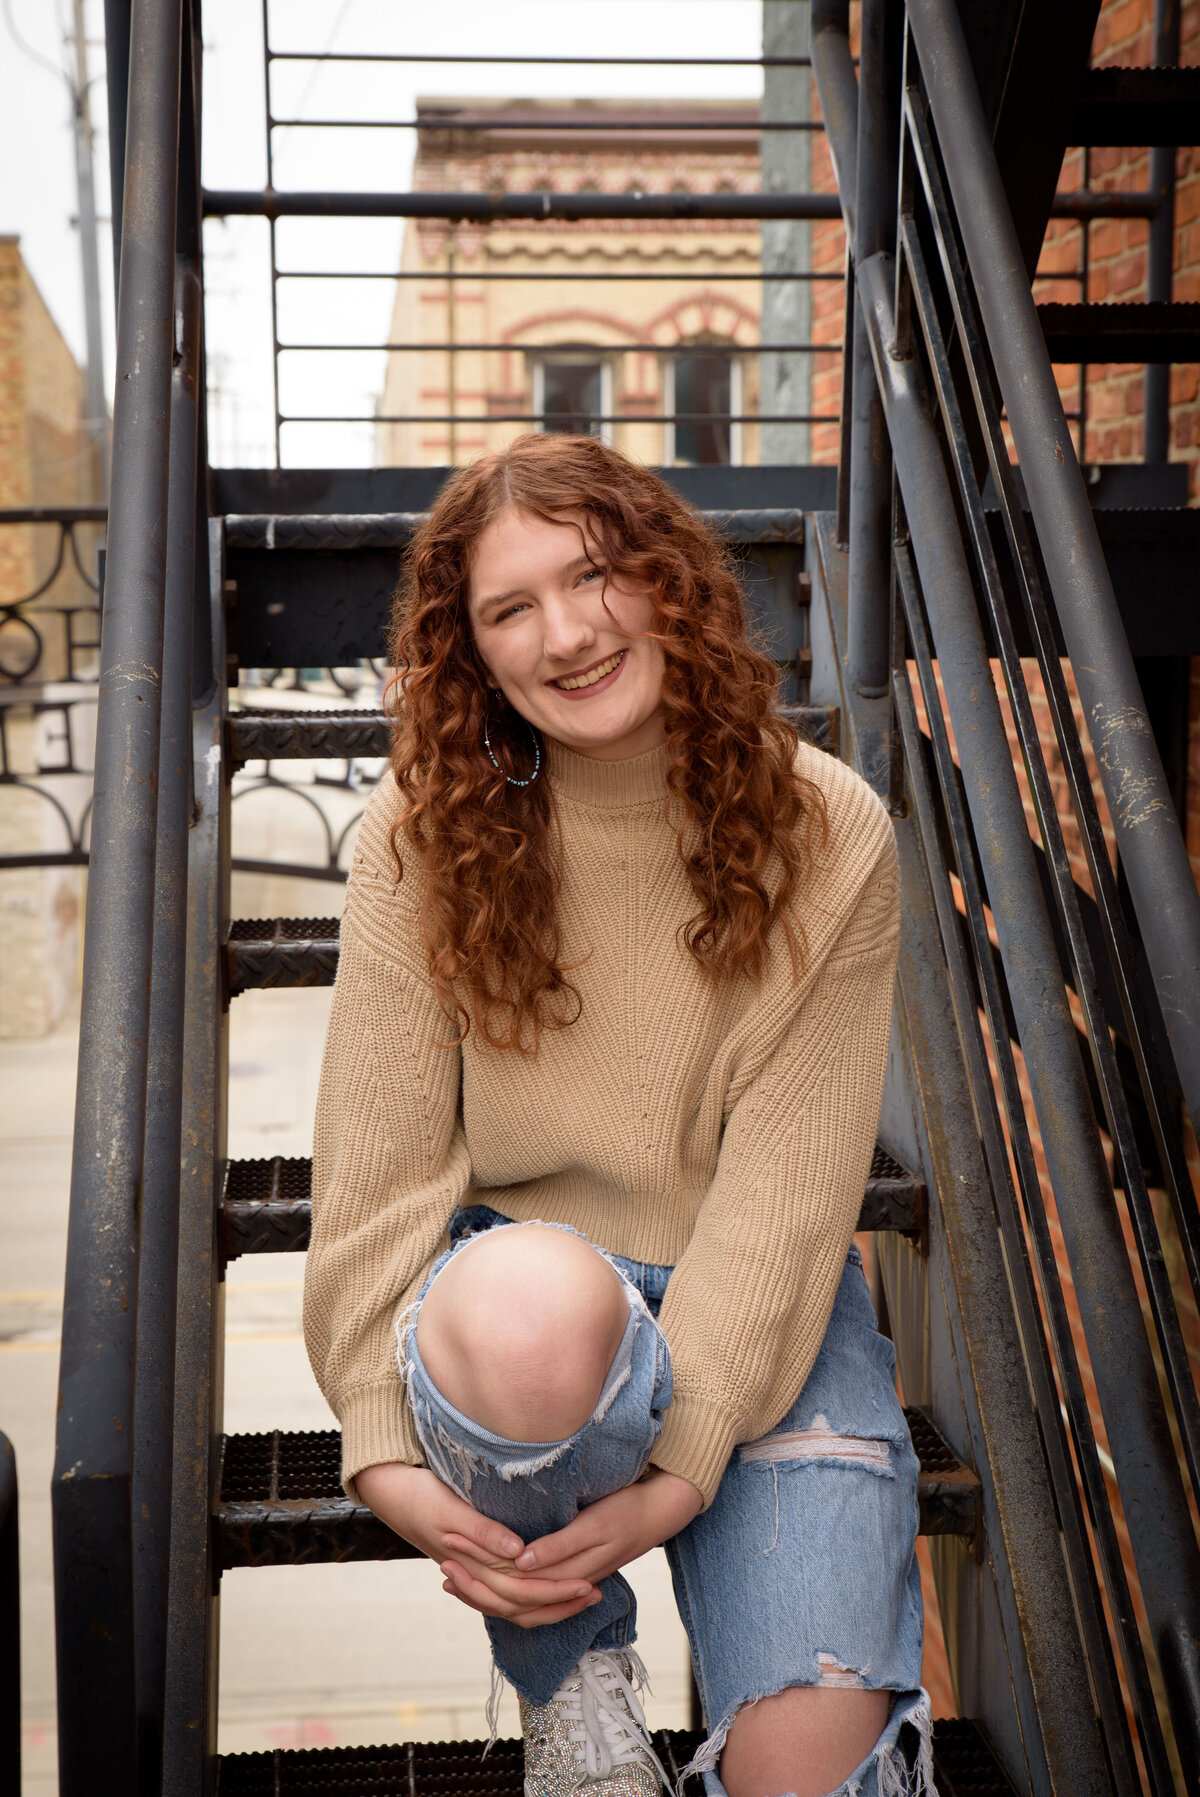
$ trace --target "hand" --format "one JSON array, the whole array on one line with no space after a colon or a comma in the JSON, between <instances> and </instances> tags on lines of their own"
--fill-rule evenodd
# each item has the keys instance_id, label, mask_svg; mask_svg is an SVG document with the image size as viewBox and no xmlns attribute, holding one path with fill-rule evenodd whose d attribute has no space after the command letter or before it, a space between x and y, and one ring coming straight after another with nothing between
<instances>
[{"instance_id":1,"label":"hand","mask_svg":"<svg viewBox=\"0 0 1200 1797\"><path fill-rule=\"evenodd\" d=\"M702 1493L686 1479L652 1468L648 1477L587 1507L564 1529L535 1541L514 1557L517 1574L555 1581L588 1580L598 1587L600 1581L680 1531L702 1509ZM470 1539L451 1533L445 1543L453 1556L443 1568L456 1596L478 1608L480 1594L468 1570Z\"/></svg>"},{"instance_id":2,"label":"hand","mask_svg":"<svg viewBox=\"0 0 1200 1797\"><path fill-rule=\"evenodd\" d=\"M505 1618L528 1628L564 1619L601 1600L595 1585L576 1576L565 1579L532 1577L516 1568L515 1559L524 1549L524 1542L504 1525L483 1516L427 1469L400 1463L384 1463L364 1469L355 1476L360 1497L394 1531L440 1565L446 1580L443 1588L483 1614Z\"/></svg>"}]
</instances>

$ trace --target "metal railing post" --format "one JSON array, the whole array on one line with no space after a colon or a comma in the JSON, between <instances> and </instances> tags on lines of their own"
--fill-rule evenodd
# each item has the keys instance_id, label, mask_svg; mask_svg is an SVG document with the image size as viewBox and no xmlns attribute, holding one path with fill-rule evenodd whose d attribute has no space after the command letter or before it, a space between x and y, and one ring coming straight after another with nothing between
<instances>
[{"instance_id":1,"label":"metal railing post","mask_svg":"<svg viewBox=\"0 0 1200 1797\"><path fill-rule=\"evenodd\" d=\"M1042 332L954 0L907 0L908 12L964 245L1046 568L1115 829L1117 842L1192 1122L1200 1116L1200 899L1149 720Z\"/></svg>"},{"instance_id":2,"label":"metal railing post","mask_svg":"<svg viewBox=\"0 0 1200 1797\"><path fill-rule=\"evenodd\" d=\"M17 1469L14 1449L8 1437L0 1432L0 1788L15 1793L21 1789L21 1693L20 1594Z\"/></svg>"},{"instance_id":3,"label":"metal railing post","mask_svg":"<svg viewBox=\"0 0 1200 1797\"><path fill-rule=\"evenodd\" d=\"M131 1507L139 1235L142 1199L153 921L171 383L181 0L137 0L132 19L107 574L102 638L82 1013L52 1507L56 1595L60 1788L64 1797L82 1797L99 1787L135 1789L137 1756Z\"/></svg>"},{"instance_id":4,"label":"metal railing post","mask_svg":"<svg viewBox=\"0 0 1200 1797\"><path fill-rule=\"evenodd\" d=\"M179 1220L189 824L192 800L192 644L196 573L200 285L195 269L180 257L176 280L176 364L173 382L156 871L143 1207L141 1234L134 1496L135 1604L139 1733L139 1784L144 1797L157 1797L161 1782L170 1557Z\"/></svg>"},{"instance_id":5,"label":"metal railing post","mask_svg":"<svg viewBox=\"0 0 1200 1797\"><path fill-rule=\"evenodd\" d=\"M850 475L848 652L850 680L860 696L877 699L888 692L890 661L892 456L859 294L854 314ZM898 173L898 111L894 97L899 87L899 71L889 38L895 38L896 0L863 0L857 138L855 257L858 262L893 247Z\"/></svg>"}]
</instances>

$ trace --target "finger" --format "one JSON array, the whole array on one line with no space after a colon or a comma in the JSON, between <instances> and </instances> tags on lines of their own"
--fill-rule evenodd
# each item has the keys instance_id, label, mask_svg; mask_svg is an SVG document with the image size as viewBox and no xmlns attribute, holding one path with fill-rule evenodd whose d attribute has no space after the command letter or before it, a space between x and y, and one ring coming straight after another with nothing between
<instances>
[{"instance_id":1,"label":"finger","mask_svg":"<svg viewBox=\"0 0 1200 1797\"><path fill-rule=\"evenodd\" d=\"M591 1598L581 1597L569 1602L537 1606L531 1611L500 1598L482 1581L473 1580L464 1568L448 1561L443 1590L455 1597L466 1606L484 1615L512 1621L516 1626L539 1626L575 1615L592 1604L602 1600L598 1592Z\"/></svg>"},{"instance_id":2,"label":"finger","mask_svg":"<svg viewBox=\"0 0 1200 1797\"><path fill-rule=\"evenodd\" d=\"M465 1555L441 1563L443 1576L456 1577L459 1572L472 1586L487 1590L505 1603L522 1610L547 1604L570 1603L577 1599L588 1600L598 1594L597 1587L589 1581L574 1580L562 1581L518 1577L472 1560Z\"/></svg>"},{"instance_id":3,"label":"finger","mask_svg":"<svg viewBox=\"0 0 1200 1797\"><path fill-rule=\"evenodd\" d=\"M492 1519L477 1514L477 1525L472 1525L470 1538L474 1547L482 1547L489 1553L505 1560L514 1561L523 1550L525 1545L521 1538L508 1528Z\"/></svg>"},{"instance_id":4,"label":"finger","mask_svg":"<svg viewBox=\"0 0 1200 1797\"><path fill-rule=\"evenodd\" d=\"M585 1510L563 1529L537 1539L526 1546L515 1558L519 1571L530 1571L566 1561L596 1545L604 1532Z\"/></svg>"},{"instance_id":5,"label":"finger","mask_svg":"<svg viewBox=\"0 0 1200 1797\"><path fill-rule=\"evenodd\" d=\"M478 1563L515 1575L515 1556L501 1554L498 1550L490 1548L488 1543L452 1531L446 1533L442 1539L443 1551L458 1556L464 1554Z\"/></svg>"}]
</instances>

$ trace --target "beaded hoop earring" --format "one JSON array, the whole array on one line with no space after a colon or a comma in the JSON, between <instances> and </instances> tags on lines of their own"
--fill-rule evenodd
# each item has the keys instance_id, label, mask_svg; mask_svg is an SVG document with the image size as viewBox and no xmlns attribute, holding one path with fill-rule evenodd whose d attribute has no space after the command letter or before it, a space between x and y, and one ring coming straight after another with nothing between
<instances>
[{"instance_id":1,"label":"beaded hoop earring","mask_svg":"<svg viewBox=\"0 0 1200 1797\"><path fill-rule=\"evenodd\" d=\"M541 753L540 742L533 726L526 721L535 749L535 760L532 774L527 779L517 779L506 773L497 760L490 743L489 722L485 717L485 726L483 736L483 744L488 757L497 771L503 773L507 783L520 787L531 786L539 776L541 765Z\"/></svg>"}]
</instances>

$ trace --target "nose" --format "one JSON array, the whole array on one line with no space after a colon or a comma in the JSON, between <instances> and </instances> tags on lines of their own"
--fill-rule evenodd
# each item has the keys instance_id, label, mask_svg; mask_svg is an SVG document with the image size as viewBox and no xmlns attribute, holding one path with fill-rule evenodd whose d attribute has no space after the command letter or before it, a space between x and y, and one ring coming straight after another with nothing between
<instances>
[{"instance_id":1,"label":"nose","mask_svg":"<svg viewBox=\"0 0 1200 1797\"><path fill-rule=\"evenodd\" d=\"M543 644L545 657L552 662L572 661L595 643L595 630L580 608L569 599L557 597L543 605Z\"/></svg>"}]
</instances>

